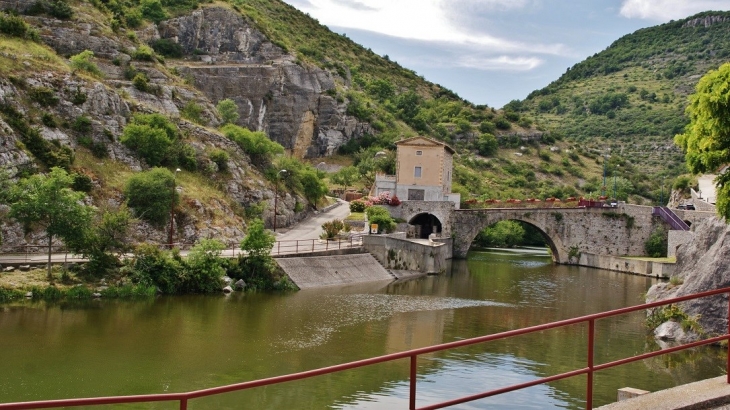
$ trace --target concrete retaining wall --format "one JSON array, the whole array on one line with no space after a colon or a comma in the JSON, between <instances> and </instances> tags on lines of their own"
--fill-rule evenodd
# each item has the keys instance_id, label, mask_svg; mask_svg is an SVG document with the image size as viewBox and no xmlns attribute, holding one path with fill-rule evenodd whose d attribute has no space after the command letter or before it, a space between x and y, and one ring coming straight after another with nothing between
<instances>
[{"instance_id":1,"label":"concrete retaining wall","mask_svg":"<svg viewBox=\"0 0 730 410\"><path fill-rule=\"evenodd\" d=\"M430 245L427 240L415 241L405 239L405 232L389 235L369 235L363 236L363 246L369 252L384 266L389 269L420 271L426 273L441 273L446 270L447 262L451 255L452 246L448 243L449 239L441 240L446 243L434 242Z\"/></svg>"},{"instance_id":2,"label":"concrete retaining wall","mask_svg":"<svg viewBox=\"0 0 730 410\"><path fill-rule=\"evenodd\" d=\"M661 262L633 259L608 255L601 255L586 253L581 253L577 263L578 265L603 269L646 276L669 278L674 274L674 264Z\"/></svg>"},{"instance_id":3,"label":"concrete retaining wall","mask_svg":"<svg viewBox=\"0 0 730 410\"><path fill-rule=\"evenodd\" d=\"M690 231L669 230L668 235L667 256L676 256L676 251L678 247L691 241L694 237L694 232Z\"/></svg>"},{"instance_id":4,"label":"concrete retaining wall","mask_svg":"<svg viewBox=\"0 0 730 410\"><path fill-rule=\"evenodd\" d=\"M368 282L394 280L394 276L384 269L382 265L370 254L355 254L353 255L325 256L307 257L277 258L276 262L300 289L314 288Z\"/></svg>"}]
</instances>

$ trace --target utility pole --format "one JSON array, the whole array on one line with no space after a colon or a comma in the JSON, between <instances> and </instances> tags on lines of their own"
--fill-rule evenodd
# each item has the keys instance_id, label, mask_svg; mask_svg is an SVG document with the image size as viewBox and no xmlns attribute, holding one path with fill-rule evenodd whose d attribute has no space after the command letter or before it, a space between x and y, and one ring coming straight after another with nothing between
<instances>
[{"instance_id":1,"label":"utility pole","mask_svg":"<svg viewBox=\"0 0 730 410\"><path fill-rule=\"evenodd\" d=\"M277 222L277 216L278 194L278 184L280 176L282 173L287 174L287 170L286 169L281 169L277 174L275 180L275 195L274 208L273 227L273 231L276 232Z\"/></svg>"}]
</instances>

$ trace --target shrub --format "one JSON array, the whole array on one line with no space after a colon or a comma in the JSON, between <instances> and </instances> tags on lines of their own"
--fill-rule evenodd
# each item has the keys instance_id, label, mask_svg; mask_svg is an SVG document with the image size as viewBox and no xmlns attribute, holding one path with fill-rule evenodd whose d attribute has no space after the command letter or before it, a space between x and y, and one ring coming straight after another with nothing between
<instances>
[{"instance_id":1,"label":"shrub","mask_svg":"<svg viewBox=\"0 0 730 410\"><path fill-rule=\"evenodd\" d=\"M103 74L96 64L92 61L94 57L94 53L89 50L84 50L84 51L76 55L70 57L70 65L73 70L77 70L84 71L93 75L100 76Z\"/></svg>"},{"instance_id":2,"label":"shrub","mask_svg":"<svg viewBox=\"0 0 730 410\"><path fill-rule=\"evenodd\" d=\"M209 156L210 160L214 162L217 166L218 170L224 172L228 170L229 155L226 151L219 149L215 149L210 152Z\"/></svg>"},{"instance_id":3,"label":"shrub","mask_svg":"<svg viewBox=\"0 0 730 410\"><path fill-rule=\"evenodd\" d=\"M41 121L44 126L51 128L56 128L57 124L55 118L52 114L46 112L42 114Z\"/></svg>"},{"instance_id":4,"label":"shrub","mask_svg":"<svg viewBox=\"0 0 730 410\"><path fill-rule=\"evenodd\" d=\"M53 106L58 104L59 100L54 91L50 88L41 86L32 88L29 92L29 97L34 101L38 103L42 106Z\"/></svg>"},{"instance_id":5,"label":"shrub","mask_svg":"<svg viewBox=\"0 0 730 410\"><path fill-rule=\"evenodd\" d=\"M22 17L15 15L10 15L0 12L0 33L6 34L10 36L24 38L27 34L30 29L30 27L25 21Z\"/></svg>"},{"instance_id":6,"label":"shrub","mask_svg":"<svg viewBox=\"0 0 730 410\"><path fill-rule=\"evenodd\" d=\"M149 79L145 73L136 73L132 81L133 86L137 89L144 92L149 92L150 88Z\"/></svg>"},{"instance_id":7,"label":"shrub","mask_svg":"<svg viewBox=\"0 0 730 410\"><path fill-rule=\"evenodd\" d=\"M167 150L172 146L172 142L164 130L144 124L129 124L124 130L120 139L121 143L138 153L149 165L154 166L160 165L167 154Z\"/></svg>"},{"instance_id":8,"label":"shrub","mask_svg":"<svg viewBox=\"0 0 730 410\"><path fill-rule=\"evenodd\" d=\"M495 125L497 129L503 130L507 130L511 128L511 126L510 122L506 119L502 117L500 117L495 121Z\"/></svg>"},{"instance_id":9,"label":"shrub","mask_svg":"<svg viewBox=\"0 0 730 410\"><path fill-rule=\"evenodd\" d=\"M203 112L203 107L191 100L187 102L180 112L181 116L186 119L197 124L201 125L205 125L208 121L204 121L201 115Z\"/></svg>"},{"instance_id":10,"label":"shrub","mask_svg":"<svg viewBox=\"0 0 730 410\"><path fill-rule=\"evenodd\" d=\"M655 258L663 257L667 257L667 251L668 239L666 230L660 226L656 228L649 238L645 243L645 250L648 255Z\"/></svg>"},{"instance_id":11,"label":"shrub","mask_svg":"<svg viewBox=\"0 0 730 410\"><path fill-rule=\"evenodd\" d=\"M65 0L49 0L46 7L49 15L61 19L70 19L73 15L73 10Z\"/></svg>"},{"instance_id":12,"label":"shrub","mask_svg":"<svg viewBox=\"0 0 730 410\"><path fill-rule=\"evenodd\" d=\"M349 231L349 225L344 224L344 222L338 219L333 219L335 220L325 222L321 226L324 231L322 235L322 239L331 239L335 237L342 231Z\"/></svg>"},{"instance_id":13,"label":"shrub","mask_svg":"<svg viewBox=\"0 0 730 410\"><path fill-rule=\"evenodd\" d=\"M164 168L154 168L148 171L134 174L128 181L125 190L128 205L134 210L136 216L149 222L159 227L166 225L170 214L170 205L178 203L178 194L174 192L175 178L172 172Z\"/></svg>"},{"instance_id":14,"label":"shrub","mask_svg":"<svg viewBox=\"0 0 730 410\"><path fill-rule=\"evenodd\" d=\"M84 115L83 115L76 118L72 124L71 127L73 130L83 135L89 134L92 130L92 122L90 118Z\"/></svg>"},{"instance_id":15,"label":"shrub","mask_svg":"<svg viewBox=\"0 0 730 410\"><path fill-rule=\"evenodd\" d=\"M233 100L229 99L225 99L218 102L216 108L223 121L224 124L235 123L239 118L238 107Z\"/></svg>"},{"instance_id":16,"label":"shrub","mask_svg":"<svg viewBox=\"0 0 730 410\"><path fill-rule=\"evenodd\" d=\"M395 222L390 215L388 211L384 208L377 206L373 206L366 209L366 213L370 224L378 224L378 233L382 233L384 232L389 233L394 231L396 226Z\"/></svg>"},{"instance_id":17,"label":"shrub","mask_svg":"<svg viewBox=\"0 0 730 410\"><path fill-rule=\"evenodd\" d=\"M88 175L75 173L77 174L73 174L73 178L72 189L76 191L85 192L87 193L91 191L93 187L92 180Z\"/></svg>"},{"instance_id":18,"label":"shrub","mask_svg":"<svg viewBox=\"0 0 730 410\"><path fill-rule=\"evenodd\" d=\"M181 281L180 277L183 270L183 264L178 252L174 254L169 251L162 251L157 246L150 244L142 244L136 249L134 258L131 263L132 273L132 280L143 286L156 286L162 293L169 294L177 294Z\"/></svg>"},{"instance_id":19,"label":"shrub","mask_svg":"<svg viewBox=\"0 0 730 410\"><path fill-rule=\"evenodd\" d=\"M273 157L273 156L284 152L284 148L279 144L271 140L262 132L253 132L245 128L230 124L221 127L221 132L227 137L237 143L250 157L253 163L261 167L268 165Z\"/></svg>"},{"instance_id":20,"label":"shrub","mask_svg":"<svg viewBox=\"0 0 730 410\"><path fill-rule=\"evenodd\" d=\"M156 23L158 23L163 20L167 19L168 17L160 1L158 0L142 0L140 6L140 10L143 17Z\"/></svg>"},{"instance_id":21,"label":"shrub","mask_svg":"<svg viewBox=\"0 0 730 410\"><path fill-rule=\"evenodd\" d=\"M221 279L226 273L224 266L227 263L220 257L221 251L226 248L223 243L214 239L203 239L192 248L185 262L184 274L181 282L178 287L179 291L187 293L207 293L220 291L221 287Z\"/></svg>"},{"instance_id":22,"label":"shrub","mask_svg":"<svg viewBox=\"0 0 730 410\"><path fill-rule=\"evenodd\" d=\"M169 39L159 39L154 41L150 44L153 50L159 54L166 57L173 58L182 58L184 50L180 44Z\"/></svg>"},{"instance_id":23,"label":"shrub","mask_svg":"<svg viewBox=\"0 0 730 410\"><path fill-rule=\"evenodd\" d=\"M279 289L290 289L294 286L288 281L286 276L279 271L270 254L271 249L275 241L275 237L264 229L263 220L255 219L250 223L247 235L241 242L241 250L245 251L245 255L240 256L237 260L229 266L228 273L230 277L244 280L248 288L264 290Z\"/></svg>"},{"instance_id":24,"label":"shrub","mask_svg":"<svg viewBox=\"0 0 730 410\"><path fill-rule=\"evenodd\" d=\"M367 206L365 201L360 199L355 199L357 200L354 200L349 203L349 207L351 212L359 212L357 213L365 212Z\"/></svg>"},{"instance_id":25,"label":"shrub","mask_svg":"<svg viewBox=\"0 0 730 410\"><path fill-rule=\"evenodd\" d=\"M154 52L152 48L146 45L140 45L134 52L132 55L132 58L139 61L153 61L155 60L154 56Z\"/></svg>"}]
</instances>

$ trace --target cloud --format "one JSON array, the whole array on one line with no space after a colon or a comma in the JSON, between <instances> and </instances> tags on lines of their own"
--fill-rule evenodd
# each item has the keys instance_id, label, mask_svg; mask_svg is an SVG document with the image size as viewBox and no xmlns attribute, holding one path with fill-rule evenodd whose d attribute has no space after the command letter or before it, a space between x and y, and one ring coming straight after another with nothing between
<instances>
[{"instance_id":1,"label":"cloud","mask_svg":"<svg viewBox=\"0 0 730 410\"><path fill-rule=\"evenodd\" d=\"M484 13L485 9L504 10L526 7L538 0L460 0L456 2L442 0L308 0L308 5L299 0L286 0L291 4L308 13L327 26L361 30L398 38L471 47L477 50L506 54L527 52L541 54L566 55L572 53L564 44L556 44L522 43L486 33L467 29L465 24L453 18L451 11L456 4L462 11L464 7L476 13Z\"/></svg>"},{"instance_id":2,"label":"cloud","mask_svg":"<svg viewBox=\"0 0 730 410\"><path fill-rule=\"evenodd\" d=\"M476 69L490 71L530 71L542 65L545 61L536 57L515 57L503 55L494 57L480 57L466 56L459 58L456 62L457 67Z\"/></svg>"},{"instance_id":3,"label":"cloud","mask_svg":"<svg viewBox=\"0 0 730 410\"><path fill-rule=\"evenodd\" d=\"M619 14L627 18L635 18L653 20L664 22L674 19L679 19L684 18L696 13L709 10L730 10L730 1L726 0L624 0Z\"/></svg>"}]
</instances>

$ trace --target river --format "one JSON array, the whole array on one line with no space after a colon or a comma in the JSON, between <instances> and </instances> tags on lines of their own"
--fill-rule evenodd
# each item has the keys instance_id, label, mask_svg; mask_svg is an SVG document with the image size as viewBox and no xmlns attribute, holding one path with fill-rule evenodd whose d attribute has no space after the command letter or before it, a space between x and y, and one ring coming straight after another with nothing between
<instances>
[{"instance_id":1,"label":"river","mask_svg":"<svg viewBox=\"0 0 730 410\"><path fill-rule=\"evenodd\" d=\"M100 300L82 304L52 304L25 302L0 307L0 402L110 395L124 395L186 391L295 372L435 344L504 331L642 303L643 296L655 279L580 267L553 265L543 250L471 252L467 261L453 261L450 273L405 281L294 292L282 294L239 293L228 296L198 296L164 297L140 301ZM419 359L418 406L584 367L586 354L586 332L582 324L568 328L427 356ZM231 408L274 409L407 409L408 361L404 360L307 380L190 401L189 409ZM596 374L594 406L614 402L617 389L628 386L652 391L725 373L720 349L704 348L605 370ZM584 408L585 375L454 407L459 409ZM601 363L658 348L647 336L642 313L596 322L596 363ZM176 408L172 403L155 403L124 408Z\"/></svg>"}]
</instances>

